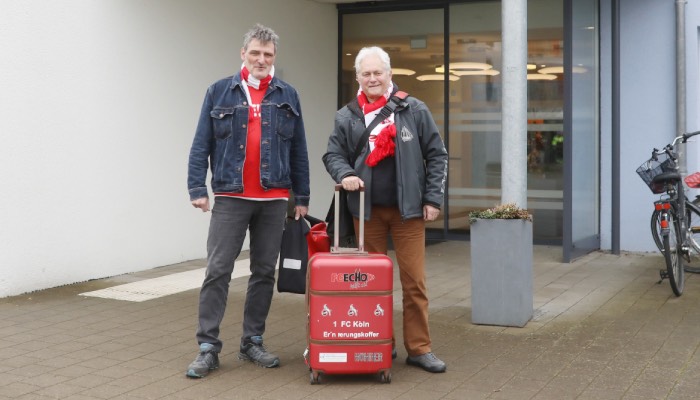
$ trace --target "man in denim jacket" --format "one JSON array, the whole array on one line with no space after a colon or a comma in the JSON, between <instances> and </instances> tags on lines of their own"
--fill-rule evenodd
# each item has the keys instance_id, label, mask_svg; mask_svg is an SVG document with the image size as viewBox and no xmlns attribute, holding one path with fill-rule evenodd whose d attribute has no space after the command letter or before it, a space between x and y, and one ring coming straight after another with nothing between
<instances>
[{"instance_id":1,"label":"man in denim jacket","mask_svg":"<svg viewBox=\"0 0 700 400\"><path fill-rule=\"evenodd\" d=\"M220 324L224 315L234 262L240 253L247 231L250 231L250 276L246 295L239 358L267 368L279 366L279 358L263 347L263 335L273 293L276 261L279 254L290 188L294 195L296 219L307 215L310 191L308 155L304 127L298 94L293 87L274 76L274 64L279 37L269 28L257 24L245 35L241 56L243 62L240 73L214 83L207 90L189 157L188 184L191 204L206 213L210 208L206 178L211 168L211 187L216 199L212 212L207 243L208 263L199 298L199 321L196 336L200 352L187 369L186 375L195 378L203 377L219 366L218 354L223 346L219 337Z\"/></svg>"}]
</instances>

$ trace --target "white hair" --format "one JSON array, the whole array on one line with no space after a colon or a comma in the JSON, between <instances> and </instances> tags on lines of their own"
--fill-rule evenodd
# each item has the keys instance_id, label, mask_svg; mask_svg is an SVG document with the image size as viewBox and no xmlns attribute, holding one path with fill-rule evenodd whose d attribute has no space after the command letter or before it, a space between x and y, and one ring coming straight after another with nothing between
<instances>
[{"instance_id":1,"label":"white hair","mask_svg":"<svg viewBox=\"0 0 700 400\"><path fill-rule=\"evenodd\" d=\"M380 59L384 65L387 72L391 70L390 58L387 52L381 48L377 46L363 47L358 53L356 57L354 67L355 67L356 75L360 73L360 63L369 55L377 55Z\"/></svg>"}]
</instances>

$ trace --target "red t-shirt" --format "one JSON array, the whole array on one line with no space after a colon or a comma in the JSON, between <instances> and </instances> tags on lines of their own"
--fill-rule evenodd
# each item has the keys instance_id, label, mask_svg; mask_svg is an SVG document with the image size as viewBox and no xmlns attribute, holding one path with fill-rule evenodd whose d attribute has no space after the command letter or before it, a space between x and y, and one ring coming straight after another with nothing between
<instances>
[{"instance_id":1,"label":"red t-shirt","mask_svg":"<svg viewBox=\"0 0 700 400\"><path fill-rule=\"evenodd\" d=\"M243 175L243 181L244 191L241 193L215 193L216 196L240 197L254 200L289 199L289 190L281 188L272 188L265 191L261 185L260 170L261 117L261 103L267 88L261 89L256 89L252 86L248 86L250 96L252 103L249 109L248 126L246 145L246 157L244 162Z\"/></svg>"}]
</instances>

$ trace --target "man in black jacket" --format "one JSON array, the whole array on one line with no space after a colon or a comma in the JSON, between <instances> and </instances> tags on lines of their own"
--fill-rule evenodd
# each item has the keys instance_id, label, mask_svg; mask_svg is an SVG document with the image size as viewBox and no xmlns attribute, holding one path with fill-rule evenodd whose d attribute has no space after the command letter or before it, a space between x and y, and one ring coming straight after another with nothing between
<instances>
[{"instance_id":1,"label":"man in black jacket","mask_svg":"<svg viewBox=\"0 0 700 400\"><path fill-rule=\"evenodd\" d=\"M386 253L389 233L392 238L399 266L403 297L403 329L404 345L408 353L407 364L419 366L429 372L444 372L447 366L432 353L428 321L428 301L425 274L425 221L433 221L438 217L443 200L448 156L437 127L427 106L419 100L409 97L402 101L390 116L379 122L370 133L367 143L359 143L365 130L398 88L393 83L389 55L380 47L368 47L360 50L355 60L356 78L360 86L357 97L336 113L334 130L329 139L323 162L332 178L350 192L348 204L355 221L357 231L359 212L358 188L365 187L366 197L365 249L370 252ZM353 163L355 149L361 145L362 151Z\"/></svg>"}]
</instances>

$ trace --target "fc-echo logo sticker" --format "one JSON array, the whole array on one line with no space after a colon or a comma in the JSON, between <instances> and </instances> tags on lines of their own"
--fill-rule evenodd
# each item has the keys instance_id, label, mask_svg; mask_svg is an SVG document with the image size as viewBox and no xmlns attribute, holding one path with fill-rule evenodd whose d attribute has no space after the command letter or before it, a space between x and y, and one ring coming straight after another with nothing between
<instances>
[{"instance_id":1,"label":"fc-echo logo sticker","mask_svg":"<svg viewBox=\"0 0 700 400\"><path fill-rule=\"evenodd\" d=\"M330 275L331 282L335 282L350 283L350 288L355 289L368 286L368 282L375 280L375 275L367 273L363 273L359 268L355 272L349 273L334 273Z\"/></svg>"}]
</instances>

